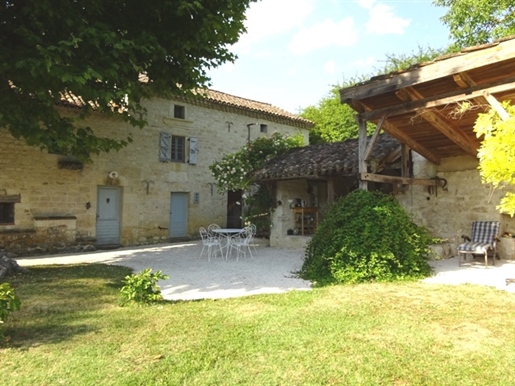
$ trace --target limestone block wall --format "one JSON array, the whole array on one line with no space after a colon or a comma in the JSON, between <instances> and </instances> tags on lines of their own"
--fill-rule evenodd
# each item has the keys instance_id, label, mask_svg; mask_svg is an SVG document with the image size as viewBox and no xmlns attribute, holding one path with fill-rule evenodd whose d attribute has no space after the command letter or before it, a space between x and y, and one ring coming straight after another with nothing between
<instances>
[{"instance_id":1,"label":"limestone block wall","mask_svg":"<svg viewBox=\"0 0 515 386\"><path fill-rule=\"evenodd\" d=\"M93 157L93 163L84 164L80 169L64 169L59 166L63 156L48 153L14 138L4 129L0 129L0 194L21 194L21 202L15 204L15 223L0 225L0 248L8 246L17 240L27 247L42 244L42 238L34 235L45 235L44 240L68 245L83 240L94 240L96 231L97 187L113 185L121 188L121 244L134 245L165 241L169 239L170 197L171 192L181 192L189 194L187 235L195 238L199 226L215 222L225 226L226 218L227 195L218 193L209 166L224 155L238 150L247 142L249 133L246 125L257 122L267 125L267 133L261 133L259 125L250 126L250 140L277 132L285 134L301 133L308 142L308 130L270 121L264 118L189 104L181 101L154 99L146 103L148 114L148 126L140 130L120 121L96 115L87 122L98 135L123 139L130 133L135 141L118 152L104 153ZM166 162L159 162L159 137L161 132L167 132L173 135L198 138L197 164ZM185 106L185 119L173 118L174 104ZM39 218L53 218L51 226L43 226ZM108 177L113 170L119 174L116 180ZM194 193L198 193L198 204L193 199Z\"/></svg>"},{"instance_id":2,"label":"limestone block wall","mask_svg":"<svg viewBox=\"0 0 515 386\"><path fill-rule=\"evenodd\" d=\"M456 247L462 242L461 235L466 234L470 236L472 221L500 221L500 234L506 231L515 230L515 222L508 216L500 214L496 208L504 194L505 190L492 190L491 186L482 184L477 166L479 161L472 157L457 157L444 159L440 165L434 165L419 155L414 153L414 177L424 178L437 176L447 181L447 190L439 189L430 191L427 187L413 185L404 193L397 196L399 201L411 215L415 222L428 228L434 235L442 238L452 245L452 249L456 254Z\"/></svg>"},{"instance_id":3,"label":"limestone block wall","mask_svg":"<svg viewBox=\"0 0 515 386\"><path fill-rule=\"evenodd\" d=\"M307 189L308 185L306 180L287 180L277 182L277 200L282 202L282 205L279 204L272 215L272 227L270 237L270 246L275 247L293 249L303 250L311 236L289 235L286 232L294 227L294 218L292 209L290 208L288 200L299 198L308 202L310 198Z\"/></svg>"}]
</instances>

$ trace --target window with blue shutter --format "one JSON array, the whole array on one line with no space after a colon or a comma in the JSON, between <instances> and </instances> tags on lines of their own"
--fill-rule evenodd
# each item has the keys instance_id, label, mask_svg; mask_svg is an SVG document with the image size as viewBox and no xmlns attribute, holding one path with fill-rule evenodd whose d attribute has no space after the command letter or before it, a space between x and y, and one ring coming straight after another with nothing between
<instances>
[{"instance_id":1,"label":"window with blue shutter","mask_svg":"<svg viewBox=\"0 0 515 386\"><path fill-rule=\"evenodd\" d=\"M160 134L159 147L159 161L162 162L168 162L170 161L171 149L171 134L165 132L161 132Z\"/></svg>"},{"instance_id":2,"label":"window with blue shutter","mask_svg":"<svg viewBox=\"0 0 515 386\"><path fill-rule=\"evenodd\" d=\"M190 165L191 163L192 165L197 164L198 144L198 139L195 137L190 137L189 140L189 157L188 161Z\"/></svg>"},{"instance_id":3,"label":"window with blue shutter","mask_svg":"<svg viewBox=\"0 0 515 386\"><path fill-rule=\"evenodd\" d=\"M175 136L169 133L163 132L160 133L159 152L159 161L164 162L179 162L183 163L186 162L186 150L187 152L186 143L186 137L182 136ZM190 141L189 158L188 163L196 163L196 138L193 138L194 145L193 151L194 155L192 158L191 138Z\"/></svg>"}]
</instances>

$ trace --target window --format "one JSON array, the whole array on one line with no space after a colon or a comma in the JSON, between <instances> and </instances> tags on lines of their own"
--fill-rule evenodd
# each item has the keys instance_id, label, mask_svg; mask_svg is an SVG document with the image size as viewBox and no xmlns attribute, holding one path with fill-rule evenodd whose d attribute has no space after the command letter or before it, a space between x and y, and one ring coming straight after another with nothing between
<instances>
[{"instance_id":1,"label":"window","mask_svg":"<svg viewBox=\"0 0 515 386\"><path fill-rule=\"evenodd\" d=\"M174 118L183 119L185 119L185 106L178 105L174 105Z\"/></svg>"},{"instance_id":2,"label":"window","mask_svg":"<svg viewBox=\"0 0 515 386\"><path fill-rule=\"evenodd\" d=\"M0 224L14 224L14 203L0 203Z\"/></svg>"},{"instance_id":3,"label":"window","mask_svg":"<svg viewBox=\"0 0 515 386\"><path fill-rule=\"evenodd\" d=\"M159 154L159 160L162 162L186 162L186 138L182 136L176 136L166 132L160 133Z\"/></svg>"},{"instance_id":4,"label":"window","mask_svg":"<svg viewBox=\"0 0 515 386\"><path fill-rule=\"evenodd\" d=\"M266 124L260 124L260 132L263 133L267 133L268 129Z\"/></svg>"},{"instance_id":5,"label":"window","mask_svg":"<svg viewBox=\"0 0 515 386\"><path fill-rule=\"evenodd\" d=\"M172 136L171 139L171 161L174 162L185 162L185 137L176 136Z\"/></svg>"}]
</instances>

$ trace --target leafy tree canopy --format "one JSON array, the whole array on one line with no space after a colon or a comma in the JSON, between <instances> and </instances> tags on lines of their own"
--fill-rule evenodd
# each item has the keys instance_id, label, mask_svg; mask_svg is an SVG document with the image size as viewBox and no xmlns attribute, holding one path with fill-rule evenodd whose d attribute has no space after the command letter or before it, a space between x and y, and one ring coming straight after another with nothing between
<instances>
[{"instance_id":1,"label":"leafy tree canopy","mask_svg":"<svg viewBox=\"0 0 515 386\"><path fill-rule=\"evenodd\" d=\"M515 105L506 102L502 104L506 112L507 117L502 118L495 109L491 109L487 113L479 114L475 124L474 129L478 137L484 136L482 143L478 152L480 174L484 183L492 184L493 188L502 188L515 185ZM497 209L512 216L515 216L515 194L512 192L507 192Z\"/></svg>"},{"instance_id":2,"label":"leafy tree canopy","mask_svg":"<svg viewBox=\"0 0 515 386\"><path fill-rule=\"evenodd\" d=\"M0 127L7 128L14 137L24 139L27 143L56 152L75 155L87 161L92 154L124 147L131 139L116 139L99 137L81 121L94 110L110 115L120 116L133 126L141 127L145 125L145 111L140 102L147 97L183 93L208 85L206 70L236 59L229 49L244 31L244 13L253 0L113 0L67 1L45 0L31 1L9 0L0 4ZM69 92L87 102L77 118L61 116L55 105L61 101L61 92ZM139 80L140 73L146 75L150 81L144 83Z\"/></svg>"},{"instance_id":3,"label":"leafy tree canopy","mask_svg":"<svg viewBox=\"0 0 515 386\"><path fill-rule=\"evenodd\" d=\"M349 105L340 103L339 90L341 86L335 84L329 92L328 95L320 100L317 106L309 106L302 110L301 116L314 122L315 126L310 132L310 144L314 144L336 142L342 141L346 139L358 137L358 125L354 117L356 113Z\"/></svg>"},{"instance_id":4,"label":"leafy tree canopy","mask_svg":"<svg viewBox=\"0 0 515 386\"><path fill-rule=\"evenodd\" d=\"M510 35L515 34L515 2L512 0L433 0L434 5L448 8L447 12L442 18L443 23L449 28L451 37L459 48L487 43L499 38Z\"/></svg>"},{"instance_id":5,"label":"leafy tree canopy","mask_svg":"<svg viewBox=\"0 0 515 386\"><path fill-rule=\"evenodd\" d=\"M341 104L339 90L343 87L347 87L369 78L374 75L371 75L349 80L342 85L333 85L327 96L321 99L316 106L309 106L303 109L300 114L304 118L309 119L315 123L315 127L310 131L310 144L337 142L358 137L359 130L358 125L354 117L356 113L348 104ZM387 54L385 60L384 67L376 71L375 75L385 74L395 71L399 71L407 69L415 64L431 60L448 52L448 48L442 49L427 48L419 47L417 52L409 54ZM370 135L375 129L375 125L369 123L367 130Z\"/></svg>"}]
</instances>

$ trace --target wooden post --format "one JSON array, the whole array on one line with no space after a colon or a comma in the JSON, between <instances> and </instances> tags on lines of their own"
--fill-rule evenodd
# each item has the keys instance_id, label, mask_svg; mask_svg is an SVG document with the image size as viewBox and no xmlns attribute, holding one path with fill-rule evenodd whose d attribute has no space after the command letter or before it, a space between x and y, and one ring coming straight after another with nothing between
<instances>
[{"instance_id":1,"label":"wooden post","mask_svg":"<svg viewBox=\"0 0 515 386\"><path fill-rule=\"evenodd\" d=\"M357 115L356 119L358 123L359 127L359 140L358 155L359 153L358 159L359 175L361 176L362 173L368 173L367 166L365 157L367 148L367 128L366 121L359 115ZM359 184L359 188L363 190L368 190L368 182L364 180L360 179Z\"/></svg>"}]
</instances>

